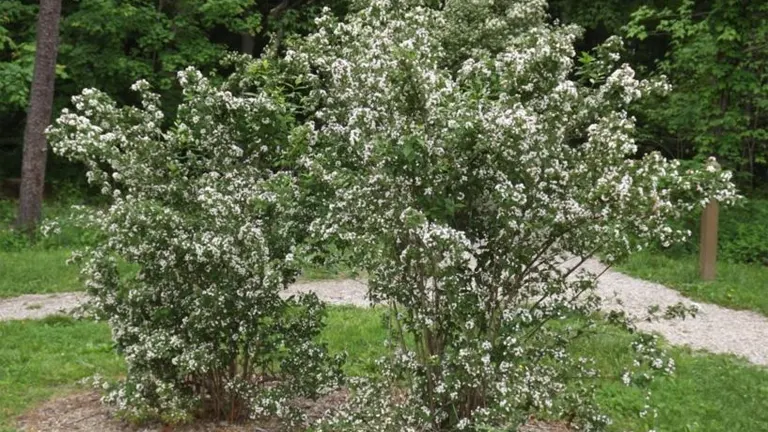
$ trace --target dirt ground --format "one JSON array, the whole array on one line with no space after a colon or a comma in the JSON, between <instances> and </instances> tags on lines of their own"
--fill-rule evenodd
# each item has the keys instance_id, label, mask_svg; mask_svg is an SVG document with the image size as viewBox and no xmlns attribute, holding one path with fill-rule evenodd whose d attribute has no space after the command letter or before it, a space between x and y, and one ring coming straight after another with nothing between
<instances>
[{"instance_id":1,"label":"dirt ground","mask_svg":"<svg viewBox=\"0 0 768 432\"><path fill-rule=\"evenodd\" d=\"M115 418L111 409L100 402L100 394L95 391L77 393L54 399L43 404L19 418L18 427L21 432L275 432L279 429L274 425L259 423L230 424L222 422L209 422L177 427L165 426L158 424L138 427ZM346 392L336 392L315 402L307 402L302 405L310 418L317 418L329 408L340 405L346 397ZM572 432L572 429L561 423L551 423L532 420L519 432Z\"/></svg>"},{"instance_id":2,"label":"dirt ground","mask_svg":"<svg viewBox=\"0 0 768 432\"><path fill-rule=\"evenodd\" d=\"M224 422L206 422L174 427L157 424L138 427L116 418L110 408L101 403L99 393L95 391L87 391L73 394L49 401L19 418L18 427L21 432L274 432L279 429L273 424L255 423L231 424ZM308 401L300 404L311 420L318 418L329 408L341 405L346 397L346 392L340 391L326 396L315 402Z\"/></svg>"}]
</instances>

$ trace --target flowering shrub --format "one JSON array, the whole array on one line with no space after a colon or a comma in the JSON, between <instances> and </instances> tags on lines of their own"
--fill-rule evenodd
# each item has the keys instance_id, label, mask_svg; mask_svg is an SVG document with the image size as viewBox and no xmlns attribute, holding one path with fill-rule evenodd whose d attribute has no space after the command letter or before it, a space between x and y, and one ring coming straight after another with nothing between
<instances>
[{"instance_id":1,"label":"flowering shrub","mask_svg":"<svg viewBox=\"0 0 768 432\"><path fill-rule=\"evenodd\" d=\"M321 329L324 308L313 295L283 300L278 294L297 272L292 252L307 229L302 208L295 205L300 192L291 170L293 117L290 107L264 89L245 93L214 86L198 72L190 68L178 74L185 98L171 127L164 127L159 97L151 92L146 82L137 82L133 87L140 95L142 107L119 107L103 93L89 89L73 99L78 113L65 111L49 131L55 151L88 167L88 179L111 197L111 205L90 220L106 234L103 241L80 256L95 316L109 322L117 348L125 357L129 373L123 382L109 388L105 397L127 415L136 418L157 417L170 422L181 422L198 413L233 420L248 416L276 415L299 419L290 402L296 396L314 397L337 383L340 359L328 357L325 347L313 341ZM137 269L136 274L120 274L118 262L127 261Z\"/></svg>"},{"instance_id":2,"label":"flowering shrub","mask_svg":"<svg viewBox=\"0 0 768 432\"><path fill-rule=\"evenodd\" d=\"M285 66L310 88L304 102L313 108L304 129L309 145L302 165L335 192L325 214L311 228L320 238L347 240L369 275L370 298L390 304L393 356L380 362L381 376L357 381L351 401L324 425L327 431L391 431L516 430L531 413L572 419L586 430L600 429L610 421L591 402L597 373L590 358L575 358L567 351L572 340L596 330L594 317L600 301L594 291L596 275L583 269L586 259L600 252L609 263L656 240L670 245L689 236L669 223L713 198L729 203L736 195L728 173L713 170L687 171L656 153L635 158L634 121L626 112L628 105L649 92L666 90L663 82L638 81L629 65L617 65L619 40L609 40L586 72L575 70L573 43L580 33L576 27L547 24L544 0L448 0L439 3L415 0L373 0L343 23L328 14L317 20L318 32L289 46ZM640 335L633 346L638 358L621 378L627 384L639 383L674 367L650 337ZM583 85L573 77L588 77Z\"/></svg>"}]
</instances>

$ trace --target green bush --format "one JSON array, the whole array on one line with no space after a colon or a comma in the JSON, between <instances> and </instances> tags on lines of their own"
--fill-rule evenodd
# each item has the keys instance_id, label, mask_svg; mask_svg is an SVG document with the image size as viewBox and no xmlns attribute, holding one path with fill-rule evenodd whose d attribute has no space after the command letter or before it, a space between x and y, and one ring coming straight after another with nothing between
<instances>
[{"instance_id":1,"label":"green bush","mask_svg":"<svg viewBox=\"0 0 768 432\"><path fill-rule=\"evenodd\" d=\"M12 226L17 213L17 202L9 200L0 200L0 251L9 252L16 252L31 248L46 249L69 248L79 248L96 244L101 233L83 225L81 219L84 215L93 211L93 207L79 207L60 201L45 203L43 211L43 223L36 236L32 238L14 230Z\"/></svg>"},{"instance_id":2,"label":"green bush","mask_svg":"<svg viewBox=\"0 0 768 432\"><path fill-rule=\"evenodd\" d=\"M719 219L718 246L718 257L723 260L736 263L768 263L768 199L745 199L735 206L721 209ZM699 250L700 234L700 215L698 212L682 224L693 233L689 241L673 248L668 249L658 248L668 255L682 255L697 254Z\"/></svg>"},{"instance_id":3,"label":"green bush","mask_svg":"<svg viewBox=\"0 0 768 432\"><path fill-rule=\"evenodd\" d=\"M100 90L87 89L73 100L76 111L64 111L48 131L54 152L88 166L87 179L109 199L109 206L72 215L73 219L91 223L97 243L78 256L94 316L110 322L116 349L126 358L126 378L117 384L101 383L107 391L104 400L113 404L127 420L160 420L167 423L181 423L199 416L236 421L275 415L290 422L304 421L303 412L287 402L300 398L315 398L339 384L342 356L330 357L324 344L315 341L323 326L324 308L313 293L284 299L279 294L298 272L293 254L305 235L304 221L312 217L301 204L298 181L291 171L295 132L292 108L270 92L277 85L265 78L266 85L249 93L213 82L191 67L177 75L186 99L178 107L174 126L162 127L161 97L143 80L132 86L141 100L141 108L120 105ZM122 262L132 266L127 270L119 268Z\"/></svg>"},{"instance_id":4,"label":"green bush","mask_svg":"<svg viewBox=\"0 0 768 432\"><path fill-rule=\"evenodd\" d=\"M751 262L764 263L768 262L768 200L748 200L740 206L723 210L720 222L720 255L725 259L736 262Z\"/></svg>"},{"instance_id":5,"label":"green bush","mask_svg":"<svg viewBox=\"0 0 768 432\"><path fill-rule=\"evenodd\" d=\"M523 425L530 416L571 419L581 430L600 431L608 421L594 403L594 383L613 380L640 388L656 373L666 373L674 369L649 335L637 335L622 348L639 356L611 377L598 377L589 357L569 356L567 349L578 337L595 329L591 319L600 302L594 292L596 275L583 267L588 257L603 251L609 263L656 238L669 245L688 237L667 224L713 198L729 202L735 193L729 173L705 168L687 170L655 153L635 160L634 122L625 109L633 100L666 87L663 82L638 81L629 66L615 67L621 42L613 37L575 71L573 43L580 29L549 25L545 1L448 1L442 6L420 0L372 0L342 23L327 15L318 20L319 31L289 47L282 64L308 87L308 148L303 167L330 194L310 229L320 243L327 239L349 242L353 267L367 271L369 298L390 304L389 325L393 354L376 363L376 375L351 382L351 396L347 404L319 426L327 432L398 432L513 431ZM585 85L568 77L584 77ZM628 317L613 315L615 322Z\"/></svg>"}]
</instances>

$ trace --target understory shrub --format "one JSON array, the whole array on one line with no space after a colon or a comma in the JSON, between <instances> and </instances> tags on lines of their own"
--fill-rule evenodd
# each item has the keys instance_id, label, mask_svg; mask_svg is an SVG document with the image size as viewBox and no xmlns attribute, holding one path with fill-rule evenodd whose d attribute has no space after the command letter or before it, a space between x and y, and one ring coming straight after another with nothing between
<instances>
[{"instance_id":1,"label":"understory shrub","mask_svg":"<svg viewBox=\"0 0 768 432\"><path fill-rule=\"evenodd\" d=\"M719 253L723 259L738 262L744 262L768 265L768 201L757 199L745 200L739 205L723 209L719 221ZM697 223L696 230L701 229Z\"/></svg>"},{"instance_id":2,"label":"understory shrub","mask_svg":"<svg viewBox=\"0 0 768 432\"><path fill-rule=\"evenodd\" d=\"M164 128L159 96L151 92L146 81L133 86L140 96L142 107L119 106L101 91L87 90L73 100L77 112L65 111L49 130L55 152L88 166L88 180L111 198L111 204L88 219L104 235L104 240L74 258L81 261L93 315L109 322L117 348L126 358L127 377L115 385L106 384L106 400L114 403L125 416L137 419L157 418L177 424L198 415L231 420L275 415L299 422L303 414L290 404L297 397L315 397L338 384L341 358L331 358L315 339L321 329L324 308L313 294L283 300L278 294L297 272L293 251L307 230L302 206L296 205L300 192L291 169L292 109L262 88L246 94L231 91L225 86L215 86L193 68L178 73L185 98L172 125ZM119 273L117 262L125 261L139 268L135 275Z\"/></svg>"},{"instance_id":3,"label":"understory shrub","mask_svg":"<svg viewBox=\"0 0 768 432\"><path fill-rule=\"evenodd\" d=\"M760 265L768 265L768 200L756 198L742 200L738 205L721 208L719 215L718 234L718 259L739 263L752 263ZM699 250L701 213L697 212L679 223L680 228L692 231L692 235L689 241L671 248L658 247L659 251L672 255L684 255L697 254Z\"/></svg>"},{"instance_id":4,"label":"understory shrub","mask_svg":"<svg viewBox=\"0 0 768 432\"><path fill-rule=\"evenodd\" d=\"M319 31L289 45L281 64L303 84L308 117L304 127L308 142L303 168L334 193L311 230L319 239L347 244L369 276L370 298L389 304L392 355L379 361L380 375L355 381L351 400L320 426L326 431L515 431L531 415L568 419L586 430L599 430L610 422L594 403L592 394L599 376L590 358L569 356L567 348L574 338L585 337L595 328L594 315L601 301L593 290L600 270L587 259L600 252L608 263L657 241L669 245L684 240L689 233L669 225L715 197L728 204L736 195L728 173L711 169L687 170L655 153L635 157L634 120L626 113L629 104L648 93L667 90L663 81L638 81L629 65L615 65L621 40L609 39L585 70L575 73L573 44L580 32L579 28L548 24L544 0L463 1L372 0L342 23L327 13L317 21ZM650 336L638 335L632 347L637 357L620 378L626 385L644 384L657 372L669 372L674 368ZM611 319L628 325L627 318L613 312Z\"/></svg>"},{"instance_id":5,"label":"understory shrub","mask_svg":"<svg viewBox=\"0 0 768 432\"><path fill-rule=\"evenodd\" d=\"M81 214L90 212L83 206L75 206L67 202L49 202L45 204L43 211L45 223L39 227L32 238L27 232L23 232L13 229L13 224L17 216L18 202L0 199L0 251L9 252L17 252L33 248L43 249L76 248L92 245L98 242L99 232L87 229L80 224Z\"/></svg>"}]
</instances>

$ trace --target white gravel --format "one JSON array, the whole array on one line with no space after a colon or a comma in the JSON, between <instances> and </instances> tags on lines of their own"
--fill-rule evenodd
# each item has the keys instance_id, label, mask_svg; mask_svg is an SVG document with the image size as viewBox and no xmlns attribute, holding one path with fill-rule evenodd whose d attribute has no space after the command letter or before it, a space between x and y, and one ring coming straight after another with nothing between
<instances>
[{"instance_id":1,"label":"white gravel","mask_svg":"<svg viewBox=\"0 0 768 432\"><path fill-rule=\"evenodd\" d=\"M648 307L655 304L663 308L682 302L686 304L696 304L700 310L696 318L643 322L639 324L640 330L659 333L674 345L683 345L716 353L733 354L743 357L755 364L768 366L768 318L754 312L733 310L710 304L694 302L673 290L658 284L630 277L615 271L607 270L598 281L598 292L605 300L603 309L622 309L632 316L645 316ZM0 320L35 319L56 313L67 312L81 303L86 297L81 293L62 293L46 295L29 295L8 299L0 299ZM344 279L300 282L286 290L285 295L312 291L329 304L340 305L346 304L364 307L369 305L364 281ZM583 268L595 273L603 272L604 266L596 260L588 260Z\"/></svg>"},{"instance_id":2,"label":"white gravel","mask_svg":"<svg viewBox=\"0 0 768 432\"><path fill-rule=\"evenodd\" d=\"M0 299L0 320L40 319L46 316L61 313L67 313L82 303L86 298L86 294L79 292L71 292L67 293L23 295L18 297L4 299Z\"/></svg>"},{"instance_id":3,"label":"white gravel","mask_svg":"<svg viewBox=\"0 0 768 432\"><path fill-rule=\"evenodd\" d=\"M695 302L662 285L634 278L612 270L607 270L598 281L598 290L604 301L603 309L622 309L633 316L645 316L648 306L659 305L662 309L680 302L688 305L695 304L700 309L695 318L668 320L662 320L654 322L641 322L637 325L642 331L659 333L671 343L722 354L734 354L745 358L753 363L768 366L768 318L755 312L733 310L712 304ZM584 268L595 273L600 272L606 267L593 259L585 263Z\"/></svg>"},{"instance_id":4,"label":"white gravel","mask_svg":"<svg viewBox=\"0 0 768 432\"><path fill-rule=\"evenodd\" d=\"M311 292L315 292L320 299L329 304L338 305L350 305L362 307L368 307L370 304L366 297L367 286L365 281L349 279L332 279L328 280L308 281L301 281L289 287L284 293L285 296L290 295Z\"/></svg>"}]
</instances>

